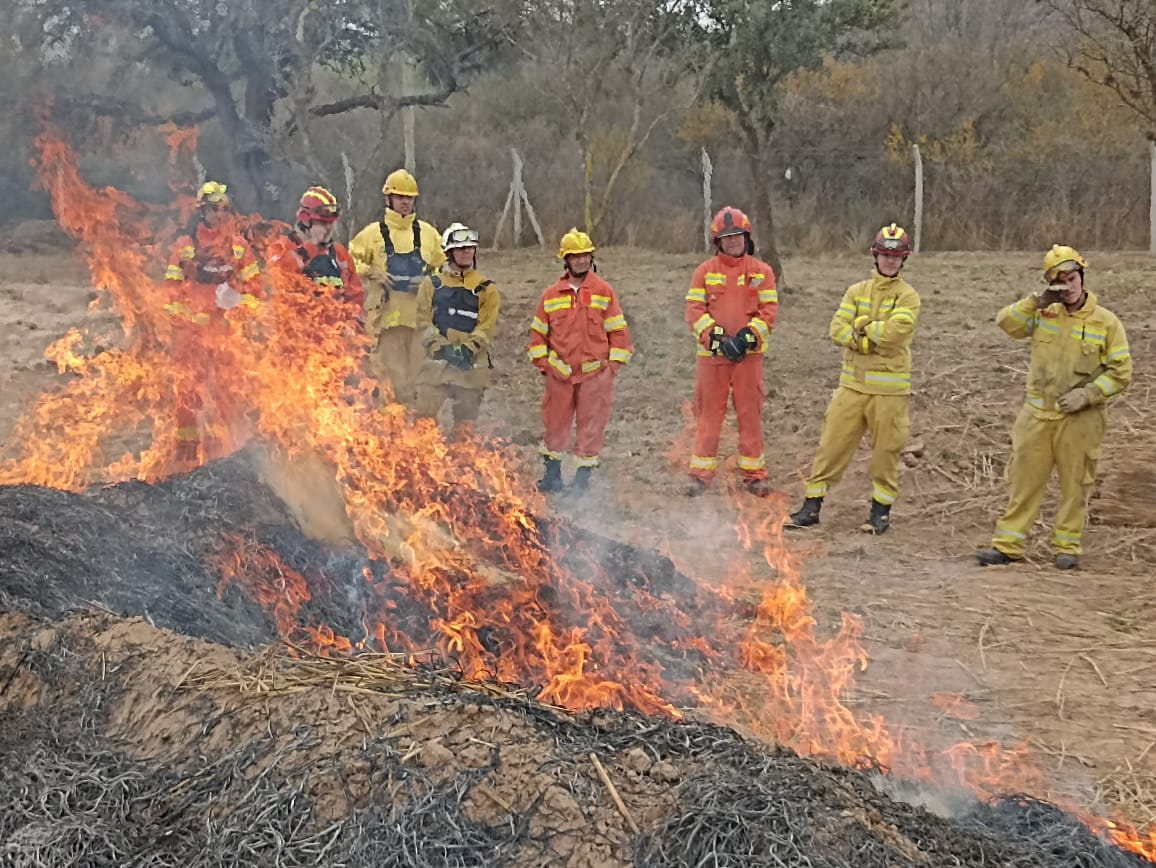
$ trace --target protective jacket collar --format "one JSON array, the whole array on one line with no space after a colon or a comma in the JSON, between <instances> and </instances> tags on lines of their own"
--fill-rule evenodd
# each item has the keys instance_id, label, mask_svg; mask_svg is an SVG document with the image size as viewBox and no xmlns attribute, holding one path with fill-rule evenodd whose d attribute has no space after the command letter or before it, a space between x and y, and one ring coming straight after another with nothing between
<instances>
[{"instance_id":1,"label":"protective jacket collar","mask_svg":"<svg viewBox=\"0 0 1156 868\"><path fill-rule=\"evenodd\" d=\"M404 216L390 208L385 209L384 221L391 232L396 231L411 231L415 220L417 216L415 212Z\"/></svg>"}]
</instances>

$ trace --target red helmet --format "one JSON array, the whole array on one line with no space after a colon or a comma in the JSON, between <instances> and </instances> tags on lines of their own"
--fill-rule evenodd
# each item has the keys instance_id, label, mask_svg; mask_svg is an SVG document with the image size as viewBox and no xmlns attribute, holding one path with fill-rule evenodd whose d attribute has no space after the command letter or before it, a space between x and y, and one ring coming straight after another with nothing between
<instances>
[{"instance_id":1,"label":"red helmet","mask_svg":"<svg viewBox=\"0 0 1156 868\"><path fill-rule=\"evenodd\" d=\"M327 189L321 186L312 186L302 195L296 217L297 223L305 226L314 222L327 223L336 222L340 215L340 209L336 197Z\"/></svg>"},{"instance_id":2,"label":"red helmet","mask_svg":"<svg viewBox=\"0 0 1156 868\"><path fill-rule=\"evenodd\" d=\"M891 225L880 228L869 251L873 254L899 255L905 258L911 254L911 245L909 236L905 229L892 222Z\"/></svg>"},{"instance_id":3,"label":"red helmet","mask_svg":"<svg viewBox=\"0 0 1156 868\"><path fill-rule=\"evenodd\" d=\"M726 206L719 210L711 221L710 229L712 241L717 243L719 239L730 235L745 234L749 242L751 235L751 224L749 218L740 210L731 206Z\"/></svg>"}]
</instances>

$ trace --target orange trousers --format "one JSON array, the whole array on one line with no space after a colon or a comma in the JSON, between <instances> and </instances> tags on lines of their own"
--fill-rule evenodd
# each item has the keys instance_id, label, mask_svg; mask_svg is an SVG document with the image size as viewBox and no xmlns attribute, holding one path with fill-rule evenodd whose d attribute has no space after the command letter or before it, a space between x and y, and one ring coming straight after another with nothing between
<instances>
[{"instance_id":1,"label":"orange trousers","mask_svg":"<svg viewBox=\"0 0 1156 868\"><path fill-rule=\"evenodd\" d=\"M695 393L696 419L696 438L690 469L690 476L709 482L717 473L719 440L729 398L733 400L738 422L738 466L746 479L762 479L766 477L766 463L763 449L762 412L765 396L762 354L748 354L740 362L720 364L716 359L703 357L697 358Z\"/></svg>"},{"instance_id":2,"label":"orange trousers","mask_svg":"<svg viewBox=\"0 0 1156 868\"><path fill-rule=\"evenodd\" d=\"M542 415L544 428L543 453L552 458L559 458L562 452L570 451L573 428L576 432L575 457L578 466L596 466L605 441L605 431L612 414L614 374L608 367L590 378L577 383L560 380L550 373L546 374L542 408Z\"/></svg>"},{"instance_id":3,"label":"orange trousers","mask_svg":"<svg viewBox=\"0 0 1156 868\"><path fill-rule=\"evenodd\" d=\"M222 433L225 428L220 400L213 387L217 374L216 360L212 350L212 341L223 332L224 322L219 319L205 326L180 323L174 328L172 350L176 364L172 367L177 377L174 421L176 430L175 472L189 472L205 461L220 457L223 453Z\"/></svg>"}]
</instances>

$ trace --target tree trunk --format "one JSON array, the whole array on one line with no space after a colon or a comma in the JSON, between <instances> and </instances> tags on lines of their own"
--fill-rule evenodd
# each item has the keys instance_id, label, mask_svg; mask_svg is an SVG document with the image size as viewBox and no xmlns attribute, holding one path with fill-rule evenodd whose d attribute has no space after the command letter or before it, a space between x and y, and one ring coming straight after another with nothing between
<instances>
[{"instance_id":1,"label":"tree trunk","mask_svg":"<svg viewBox=\"0 0 1156 868\"><path fill-rule=\"evenodd\" d=\"M744 151L747 157L753 181L753 232L757 253L772 267L777 286L782 287L784 278L782 265L777 246L769 179L770 175L768 155L759 132L740 117L739 123L743 131Z\"/></svg>"},{"instance_id":2,"label":"tree trunk","mask_svg":"<svg viewBox=\"0 0 1156 868\"><path fill-rule=\"evenodd\" d=\"M235 142L239 162L254 190L257 208L267 216L274 216L282 198L279 178L274 176L276 164L269 147L272 136L272 124L274 109L279 92L265 57L266 47L257 31L247 30L234 37L234 48L246 71L242 108L243 130Z\"/></svg>"}]
</instances>

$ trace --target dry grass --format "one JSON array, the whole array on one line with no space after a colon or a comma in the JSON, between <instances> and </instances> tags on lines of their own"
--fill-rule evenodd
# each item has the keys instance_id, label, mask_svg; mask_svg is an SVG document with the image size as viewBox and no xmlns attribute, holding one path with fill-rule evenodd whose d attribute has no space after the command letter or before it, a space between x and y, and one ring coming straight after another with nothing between
<instances>
[{"instance_id":1,"label":"dry grass","mask_svg":"<svg viewBox=\"0 0 1156 868\"><path fill-rule=\"evenodd\" d=\"M530 690L488 682L464 681L457 670L439 665L444 658L439 652L388 654L362 652L353 657L319 656L299 646L288 644L272 644L259 653L245 658L235 667L227 668L195 661L174 685L174 689L206 691L233 690L253 698L299 694L319 688L352 696L401 697L416 690L435 689L445 692L471 692L491 697L528 701L531 697Z\"/></svg>"}]
</instances>

